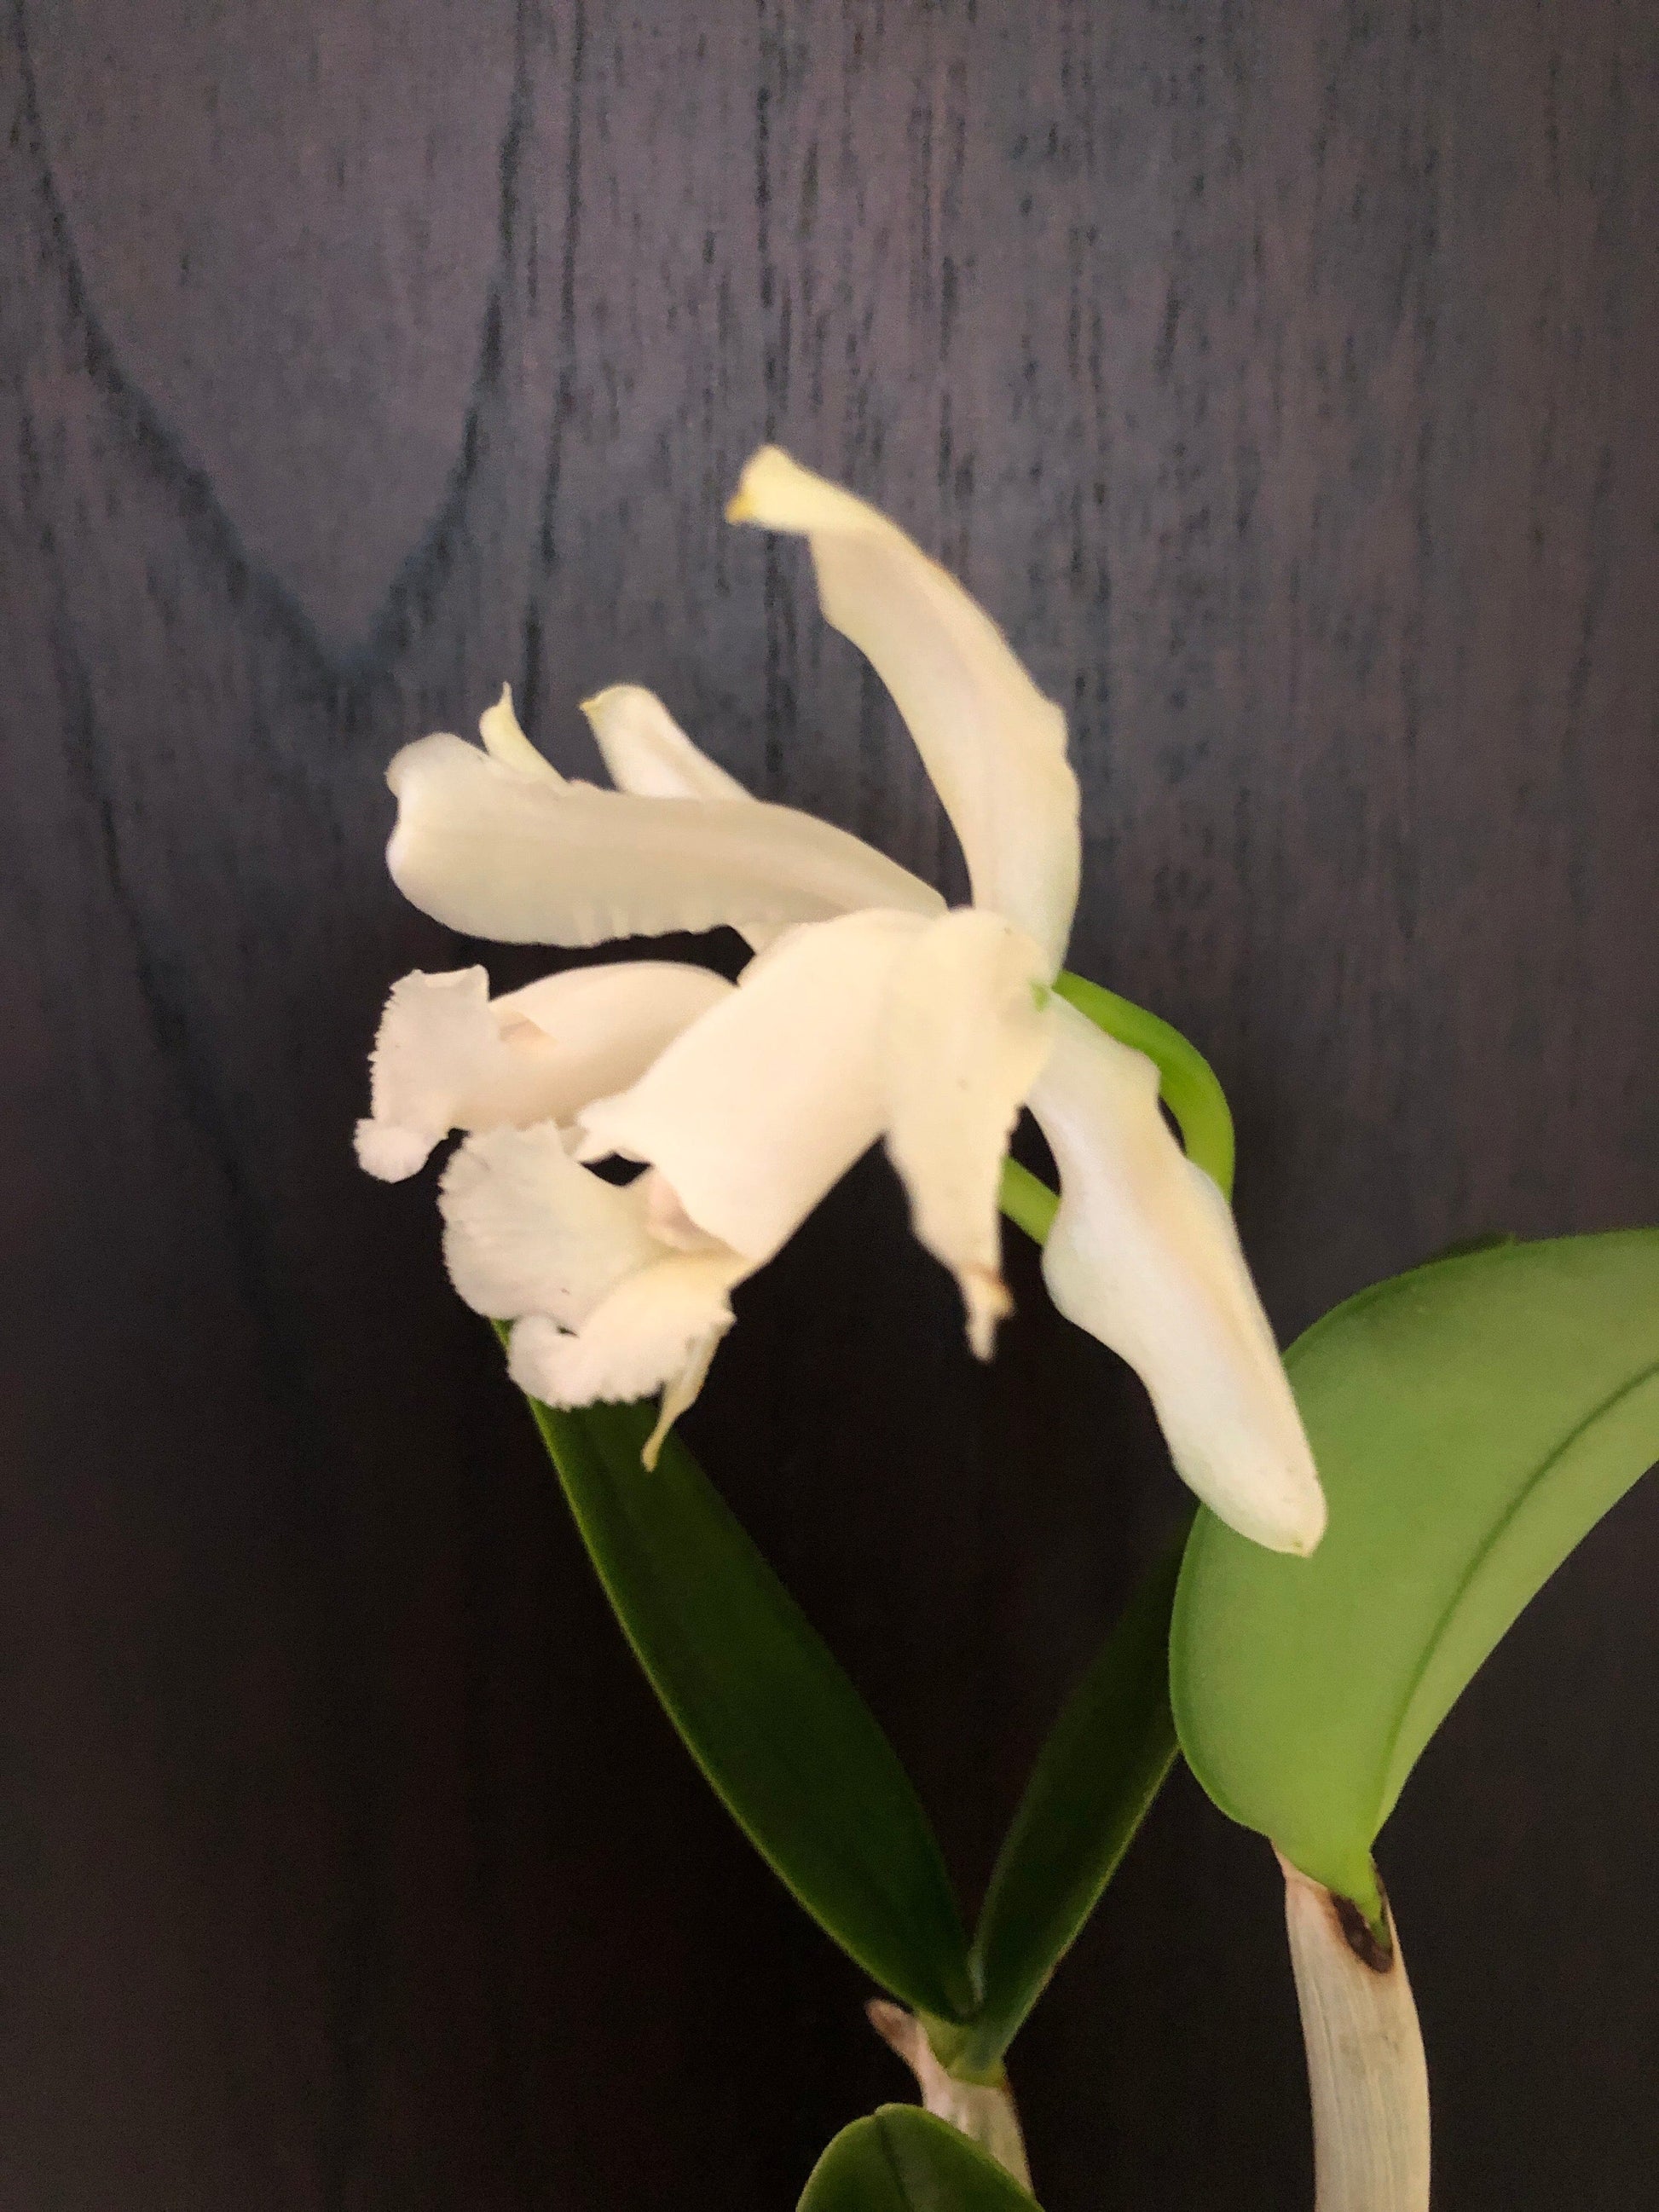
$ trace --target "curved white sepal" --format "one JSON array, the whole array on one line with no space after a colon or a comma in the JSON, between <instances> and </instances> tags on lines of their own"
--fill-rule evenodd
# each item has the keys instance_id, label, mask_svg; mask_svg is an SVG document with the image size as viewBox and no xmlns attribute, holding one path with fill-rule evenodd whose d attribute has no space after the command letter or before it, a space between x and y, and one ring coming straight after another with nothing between
<instances>
[{"instance_id":1,"label":"curved white sepal","mask_svg":"<svg viewBox=\"0 0 1659 2212\"><path fill-rule=\"evenodd\" d=\"M613 1155L647 1162L659 1170L692 1224L760 1265L773 1255L829 1190L883 1132L885 1112L883 1022L886 996L897 962L924 924L910 915L869 911L793 932L745 971L734 994L671 1044L629 1091L586 1108L580 1116L584 1158Z\"/></svg>"},{"instance_id":2,"label":"curved white sepal","mask_svg":"<svg viewBox=\"0 0 1659 2212\"><path fill-rule=\"evenodd\" d=\"M879 1998L868 2001L866 2013L876 2032L911 2069L921 2093L923 2109L957 2129L997 2161L1029 2194L1032 2181L1023 2134L1005 2071L994 2082L969 2082L949 2073L933 2051L921 2021L898 2004Z\"/></svg>"},{"instance_id":3,"label":"curved white sepal","mask_svg":"<svg viewBox=\"0 0 1659 2212\"><path fill-rule=\"evenodd\" d=\"M935 915L944 908L937 894L859 840L802 812L756 800L639 798L523 771L455 737L439 733L405 747L392 762L386 778L398 801L398 818L386 854L393 881L415 906L460 933L502 941L583 946L630 935L797 923L877 905Z\"/></svg>"},{"instance_id":4,"label":"curved white sepal","mask_svg":"<svg viewBox=\"0 0 1659 2212\"><path fill-rule=\"evenodd\" d=\"M996 1325L1012 1304L1001 1277L999 1192L1003 1157L1019 1111L1048 1054L1050 1019L1041 948L996 913L962 908L918 933L897 964L885 1012L887 1149L909 1195L913 1230L921 1243L955 1273L963 1298L970 1347L981 1359L990 1358Z\"/></svg>"},{"instance_id":5,"label":"curved white sepal","mask_svg":"<svg viewBox=\"0 0 1659 2212\"><path fill-rule=\"evenodd\" d=\"M570 1120L580 1106L635 1081L667 1043L732 989L724 978L689 963L627 963L569 971L490 1000L483 967L434 975L415 971L392 986L371 1054L371 1114L356 1127L357 1157L368 1173L393 1182L415 1173L448 1132Z\"/></svg>"},{"instance_id":6,"label":"curved white sepal","mask_svg":"<svg viewBox=\"0 0 1659 2212\"><path fill-rule=\"evenodd\" d=\"M1051 974L1060 965L1076 902L1080 871L1079 793L1066 756L1065 714L1037 690L997 626L956 581L879 511L768 447L745 466L727 518L808 537L823 613L872 662L899 708L959 838L968 863L975 905L1000 912L1040 943Z\"/></svg>"},{"instance_id":7,"label":"curved white sepal","mask_svg":"<svg viewBox=\"0 0 1659 2212\"><path fill-rule=\"evenodd\" d=\"M1282 1857L1288 1933L1308 2063L1315 2145L1316 2212L1426 2212L1430 2203L1431 2134L1427 2071L1419 2026L1391 1913L1382 1940L1369 1928L1358 1909L1304 1875Z\"/></svg>"},{"instance_id":8,"label":"curved white sepal","mask_svg":"<svg viewBox=\"0 0 1659 2212\"><path fill-rule=\"evenodd\" d=\"M659 699L645 686L618 683L580 702L613 784L620 790L640 797L748 799L751 795L744 785L702 751L681 729Z\"/></svg>"},{"instance_id":9,"label":"curved white sepal","mask_svg":"<svg viewBox=\"0 0 1659 2212\"><path fill-rule=\"evenodd\" d=\"M1147 1387L1178 1474L1215 1513L1243 1534L1272 1549L1310 1553L1324 1531L1325 1504L1309 1446L1275 1342L1245 1262L1230 1209L1212 1180L1187 1159L1160 1115L1153 1064L1056 999L1052 1054L1029 1100L1060 1169L1060 1205L1044 1249L1043 1275L1058 1310L1126 1358Z\"/></svg>"},{"instance_id":10,"label":"curved white sepal","mask_svg":"<svg viewBox=\"0 0 1659 2212\"><path fill-rule=\"evenodd\" d=\"M581 703L611 779L618 789L641 797L746 800L752 797L742 783L703 753L679 727L659 699L643 686L614 684ZM744 927L740 933L757 952L765 950L781 933L776 925ZM928 910L935 897L927 885L912 877L912 897L918 912Z\"/></svg>"},{"instance_id":11,"label":"curved white sepal","mask_svg":"<svg viewBox=\"0 0 1659 2212\"><path fill-rule=\"evenodd\" d=\"M514 708L510 686L504 684L497 702L484 711L479 720L479 735L488 754L514 771L563 787L565 780L531 744L519 723Z\"/></svg>"}]
</instances>

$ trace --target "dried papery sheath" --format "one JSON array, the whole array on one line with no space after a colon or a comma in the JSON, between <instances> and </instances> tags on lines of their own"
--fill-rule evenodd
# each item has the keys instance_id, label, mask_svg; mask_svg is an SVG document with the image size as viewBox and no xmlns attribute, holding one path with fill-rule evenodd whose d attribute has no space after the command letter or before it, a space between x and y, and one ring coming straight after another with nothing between
<instances>
[{"instance_id":1,"label":"dried papery sheath","mask_svg":"<svg viewBox=\"0 0 1659 2212\"><path fill-rule=\"evenodd\" d=\"M866 2008L872 2027L915 2075L925 2109L978 2144L1029 2192L1032 2185L1022 2132L1005 2071L999 2066L996 2080L981 2082L964 2080L950 2072L934 2052L921 2021L902 2007L884 1999L873 1999Z\"/></svg>"},{"instance_id":2,"label":"dried papery sheath","mask_svg":"<svg viewBox=\"0 0 1659 2212\"><path fill-rule=\"evenodd\" d=\"M1288 1934L1308 2062L1315 2146L1316 2212L1425 2212L1430 2200L1430 2106L1425 2060L1414 2003L1386 1898L1383 1930L1375 1931L1358 1908L1304 1875L1282 1857Z\"/></svg>"}]
</instances>

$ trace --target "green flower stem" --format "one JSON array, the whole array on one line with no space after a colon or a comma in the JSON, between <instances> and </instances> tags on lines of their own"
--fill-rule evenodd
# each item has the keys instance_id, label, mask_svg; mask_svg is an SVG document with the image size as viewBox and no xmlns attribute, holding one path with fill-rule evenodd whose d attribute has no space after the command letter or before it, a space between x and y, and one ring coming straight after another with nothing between
<instances>
[{"instance_id":1,"label":"green flower stem","mask_svg":"<svg viewBox=\"0 0 1659 2212\"><path fill-rule=\"evenodd\" d=\"M1059 1196L1038 1177L1009 1157L1002 1164L1000 1205L1007 1217L1040 1246L1046 1242L1059 1206Z\"/></svg>"},{"instance_id":2,"label":"green flower stem","mask_svg":"<svg viewBox=\"0 0 1659 2212\"><path fill-rule=\"evenodd\" d=\"M1063 970L1053 987L1055 992L1110 1036L1147 1055L1158 1068L1161 1098L1179 1126L1188 1156L1212 1177L1231 1204L1234 1181L1236 1146L1232 1116L1222 1086L1206 1060L1184 1036L1158 1017L1097 984ZM1058 1195L1042 1180L1010 1158L1003 1164L999 1204L1007 1218L1040 1245L1047 1241L1059 1206Z\"/></svg>"},{"instance_id":3,"label":"green flower stem","mask_svg":"<svg viewBox=\"0 0 1659 2212\"><path fill-rule=\"evenodd\" d=\"M1188 1157L1211 1176L1231 1203L1235 1172L1235 1136L1231 1114L1222 1085L1206 1060L1182 1034L1158 1017L1097 984L1063 970L1053 986L1057 994L1109 1034L1151 1058L1158 1070L1161 1097L1179 1127Z\"/></svg>"}]
</instances>

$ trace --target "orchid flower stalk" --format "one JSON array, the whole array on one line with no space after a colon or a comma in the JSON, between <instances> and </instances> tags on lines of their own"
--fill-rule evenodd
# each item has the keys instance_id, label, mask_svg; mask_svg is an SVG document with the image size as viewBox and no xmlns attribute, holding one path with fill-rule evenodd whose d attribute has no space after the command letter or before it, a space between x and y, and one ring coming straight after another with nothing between
<instances>
[{"instance_id":1,"label":"orchid flower stalk","mask_svg":"<svg viewBox=\"0 0 1659 2212\"><path fill-rule=\"evenodd\" d=\"M585 708L615 788L567 781L527 742L506 695L481 720L482 750L441 733L405 747L387 775L399 809L387 859L398 886L420 908L467 936L564 947L730 925L757 950L736 986L686 963L635 962L564 974L492 1000L483 968L404 978L392 991L373 1059L372 1109L357 1137L363 1167L389 1180L412 1174L451 1130L465 1133L441 1182L447 1265L465 1302L511 1328L510 1370L526 1392L556 1407L658 1396L651 1453L696 1395L733 1316L732 1292L771 1259L852 1164L879 1139L906 1188L915 1234L958 1282L971 1351L986 1358L1011 1303L1001 1271L998 1192L1013 1125L1029 1106L1057 1160L1061 1194L1042 1266L1059 1310L1128 1360L1147 1386L1178 1473L1232 1527L1271 1548L1309 1553L1323 1531L1324 1502L1299 1418L1222 1193L1183 1153L1160 1115L1156 1068L1055 994L1081 872L1079 798L1061 710L1038 690L989 617L890 520L771 447L744 471L729 518L808 540L825 618L863 652L889 689L963 845L973 903L948 912L938 891L858 838L793 809L757 799L690 740L650 692L615 685ZM595 1172L607 1160L644 1170L624 1184Z\"/></svg>"}]
</instances>

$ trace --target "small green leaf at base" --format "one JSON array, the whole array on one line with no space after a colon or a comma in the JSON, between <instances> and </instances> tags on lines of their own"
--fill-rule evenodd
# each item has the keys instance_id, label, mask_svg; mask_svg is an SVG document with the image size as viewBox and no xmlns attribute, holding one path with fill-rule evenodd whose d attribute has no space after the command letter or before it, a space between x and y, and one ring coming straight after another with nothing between
<instances>
[{"instance_id":1,"label":"small green leaf at base","mask_svg":"<svg viewBox=\"0 0 1659 2212\"><path fill-rule=\"evenodd\" d=\"M1659 1455L1659 1230L1497 1246L1431 1263L1361 1294L1328 1314L1291 1347L1285 1361L1329 1500L1329 1529L1317 1553L1301 1560L1266 1553L1200 1513L1182 1573L1171 1639L1171 1697L1184 1754L1221 1809L1267 1835L1301 1871L1376 1916L1370 1846L1419 1754L1476 1670L1537 1589Z\"/></svg>"},{"instance_id":2,"label":"small green leaf at base","mask_svg":"<svg viewBox=\"0 0 1659 2212\"><path fill-rule=\"evenodd\" d=\"M974 2002L964 1931L939 1849L908 1776L868 1707L684 1445L671 1433L653 1471L640 1463L654 1416L649 1405L599 1406L567 1413L530 1403L588 1553L618 1620L663 1706L717 1794L795 1898L866 1973L913 2007L947 2019L963 2019Z\"/></svg>"},{"instance_id":3,"label":"small green leaf at base","mask_svg":"<svg viewBox=\"0 0 1659 2212\"><path fill-rule=\"evenodd\" d=\"M948 2124L913 2106L888 2106L854 2123L835 2137L817 2162L799 2201L799 2212L1030 2212L1034 2200L997 2164Z\"/></svg>"}]
</instances>

